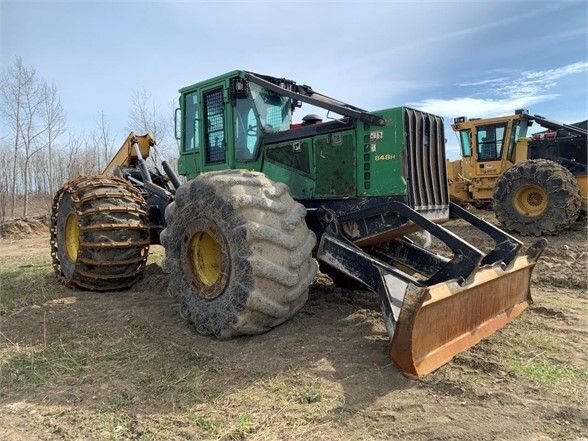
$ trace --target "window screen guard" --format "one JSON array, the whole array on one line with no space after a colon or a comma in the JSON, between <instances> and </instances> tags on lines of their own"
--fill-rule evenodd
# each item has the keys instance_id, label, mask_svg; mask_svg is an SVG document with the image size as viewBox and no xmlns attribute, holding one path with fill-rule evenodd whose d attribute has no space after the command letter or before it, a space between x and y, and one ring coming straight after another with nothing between
<instances>
[{"instance_id":1,"label":"window screen guard","mask_svg":"<svg viewBox=\"0 0 588 441\"><path fill-rule=\"evenodd\" d=\"M205 115L206 127L206 142L205 161L207 164L212 163L218 163L225 162L226 157L224 110L223 89L219 88L211 91L204 94Z\"/></svg>"}]
</instances>

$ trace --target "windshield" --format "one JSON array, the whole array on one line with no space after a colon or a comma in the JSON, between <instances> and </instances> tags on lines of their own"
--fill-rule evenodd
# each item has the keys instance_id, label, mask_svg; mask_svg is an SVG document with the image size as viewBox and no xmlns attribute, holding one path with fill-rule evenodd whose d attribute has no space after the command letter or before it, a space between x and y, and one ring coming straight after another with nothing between
<instances>
[{"instance_id":1,"label":"windshield","mask_svg":"<svg viewBox=\"0 0 588 441\"><path fill-rule=\"evenodd\" d=\"M287 97L279 95L253 83L248 83L254 103L259 116L262 127L265 132L276 132L289 130L292 118L291 99Z\"/></svg>"}]
</instances>

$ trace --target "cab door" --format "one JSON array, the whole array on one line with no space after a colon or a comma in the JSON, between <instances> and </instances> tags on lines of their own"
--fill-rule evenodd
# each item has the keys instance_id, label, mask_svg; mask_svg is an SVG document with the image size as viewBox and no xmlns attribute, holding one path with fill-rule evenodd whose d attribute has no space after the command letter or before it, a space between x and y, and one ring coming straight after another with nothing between
<instances>
[{"instance_id":1,"label":"cab door","mask_svg":"<svg viewBox=\"0 0 588 441\"><path fill-rule=\"evenodd\" d=\"M506 122L497 124L477 126L472 134L475 148L475 161L470 161L475 177L470 188L473 198L479 200L491 200L493 196L493 192L497 179L504 169L503 164L503 150L506 144L508 124Z\"/></svg>"},{"instance_id":2,"label":"cab door","mask_svg":"<svg viewBox=\"0 0 588 441\"><path fill-rule=\"evenodd\" d=\"M228 92L226 82L222 82L202 91L202 120L201 137L203 149L203 153L200 158L203 171L223 170L229 168L231 164L234 164L234 157L232 149L228 147L231 145L232 131L228 123L231 119L231 110L226 97Z\"/></svg>"},{"instance_id":3,"label":"cab door","mask_svg":"<svg viewBox=\"0 0 588 441\"><path fill-rule=\"evenodd\" d=\"M505 143L508 123L506 123L481 126L477 126L475 135L476 137L476 174L480 177L498 176L501 172L502 168L502 154Z\"/></svg>"},{"instance_id":4,"label":"cab door","mask_svg":"<svg viewBox=\"0 0 588 441\"><path fill-rule=\"evenodd\" d=\"M199 90L194 90L182 96L181 108L183 112L181 116L182 125L181 144L178 161L178 170L179 174L184 175L189 179L193 179L201 170L200 161L201 146L200 133L200 116L202 112L200 107L201 101Z\"/></svg>"}]
</instances>

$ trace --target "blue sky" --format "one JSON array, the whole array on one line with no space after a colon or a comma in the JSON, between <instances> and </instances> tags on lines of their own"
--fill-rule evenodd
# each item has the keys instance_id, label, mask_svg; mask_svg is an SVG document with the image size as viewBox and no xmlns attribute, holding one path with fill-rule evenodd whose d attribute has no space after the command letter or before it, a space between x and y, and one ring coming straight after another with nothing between
<instances>
[{"instance_id":1,"label":"blue sky","mask_svg":"<svg viewBox=\"0 0 588 441\"><path fill-rule=\"evenodd\" d=\"M68 128L81 131L94 128L103 109L116 138L122 141L128 125L128 112L133 92L145 88L162 111L168 113L180 87L238 68L294 79L322 92L364 108L372 110L409 104L450 118L461 115L476 117L510 113L516 108L525 107L536 113L569 123L585 119L588 111L588 3L583 1L399 2L354 1L320 2L182 2L170 1L112 2L105 1L37 2L0 0L1 58L3 67L18 55L45 79L55 81L68 116ZM447 133L452 151L455 138Z\"/></svg>"}]
</instances>

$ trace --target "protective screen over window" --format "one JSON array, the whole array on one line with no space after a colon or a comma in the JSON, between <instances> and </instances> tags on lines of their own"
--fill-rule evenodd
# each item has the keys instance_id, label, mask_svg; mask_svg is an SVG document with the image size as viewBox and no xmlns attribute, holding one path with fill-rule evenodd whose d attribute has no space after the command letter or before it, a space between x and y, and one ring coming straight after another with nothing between
<instances>
[{"instance_id":1,"label":"protective screen over window","mask_svg":"<svg viewBox=\"0 0 588 441\"><path fill-rule=\"evenodd\" d=\"M206 145L205 160L206 164L224 162L226 159L225 132L224 121L224 109L223 90L220 88L204 94L205 115L206 125L205 131Z\"/></svg>"}]
</instances>

